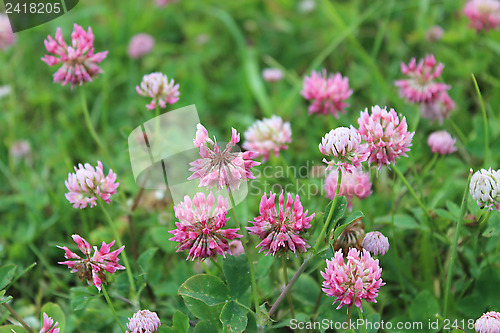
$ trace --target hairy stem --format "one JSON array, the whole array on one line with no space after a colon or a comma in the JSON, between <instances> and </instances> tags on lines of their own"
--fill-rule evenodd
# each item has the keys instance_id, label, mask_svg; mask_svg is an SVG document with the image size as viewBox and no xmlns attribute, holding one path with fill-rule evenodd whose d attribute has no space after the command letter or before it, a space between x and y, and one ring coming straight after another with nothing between
<instances>
[{"instance_id":1,"label":"hairy stem","mask_svg":"<svg viewBox=\"0 0 500 333\"><path fill-rule=\"evenodd\" d=\"M19 321L26 331L30 333L34 333L34 332L31 328L22 318L8 303L3 303L2 305L8 310L17 321Z\"/></svg>"},{"instance_id":2,"label":"hairy stem","mask_svg":"<svg viewBox=\"0 0 500 333\"><path fill-rule=\"evenodd\" d=\"M272 317L277 310L277 309L280 304L284 299L289 291L292 287L298 278L304 271L305 269L309 264L312 259L313 258L309 259L305 259L301 266L299 268L290 281L281 293L271 308L269 312L269 317Z\"/></svg>"}]
</instances>

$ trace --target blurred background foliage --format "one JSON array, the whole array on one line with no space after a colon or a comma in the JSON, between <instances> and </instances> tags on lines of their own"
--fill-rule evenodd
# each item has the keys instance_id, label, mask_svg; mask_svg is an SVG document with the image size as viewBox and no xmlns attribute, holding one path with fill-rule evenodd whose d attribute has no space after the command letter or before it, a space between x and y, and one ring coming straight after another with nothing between
<instances>
[{"instance_id":1,"label":"blurred background foliage","mask_svg":"<svg viewBox=\"0 0 500 333\"><path fill-rule=\"evenodd\" d=\"M389 321L433 318L441 311L445 273L468 170L484 166L484 127L471 73L476 75L486 105L491 147L490 167L497 169L500 156L498 106L500 102L499 58L500 54L500 31L475 34L462 13L464 1L318 0L313 11L300 11L300 2L280 0L273 1L185 0L158 9L153 1L86 0L65 15L53 21L17 34L17 44L0 54L0 85L10 84L13 92L0 100L0 266L14 264L16 277L34 262L38 264L7 288L13 305L22 316L36 323L41 307L48 302L58 303L66 314L66 332L110 331L114 322L102 298L57 263L64 255L55 245L70 245L70 235L78 232L94 244L113 239L98 209L74 210L66 200L64 181L77 163L103 161L106 169L112 165L118 176L120 194L109 207L118 223L126 244L130 243L126 212L138 190L130 168L127 139L131 130L154 116L144 105L150 101L137 95L135 89L144 74L159 70L180 84L181 100L170 109L195 104L203 124L216 137L227 141L232 126L242 133L257 119L275 114L292 123L293 142L282 158L293 167L322 165L317 146L324 133L337 126L357 126L358 112L373 105L389 106L406 117L410 128L416 130L410 155L397 162L435 216L433 230L422 222L422 212L390 170L372 171L374 194L363 201L354 200L354 209L363 211L366 230L382 230L391 240L391 251L380 260L386 285L381 288L378 305L367 304L367 317ZM167 326L178 308L196 321L178 294L178 287L193 274L217 268L184 262L185 254L175 254L175 243L167 241L175 220L169 196L148 190L134 215L135 234L139 240L135 275L142 289L142 307L155 310ZM480 210L471 200L459 241L458 258L453 277L450 318L475 319L487 309L500 309L498 254L500 220L494 212L486 225L476 225ZM60 26L67 41L75 23L94 30L96 51L110 50L102 65L104 72L88 85L72 89L51 83L54 70L39 60L46 52L42 41ZM450 94L457 107L443 125L418 118L419 106L407 104L399 97L394 81L401 77L400 64L430 53L445 64L442 80L452 86ZM300 95L303 77L323 68L347 76L353 92L346 114L338 118L307 115L307 104ZM310 319L320 288L319 262L299 279L293 293L298 318ZM444 128L457 138L458 153L439 158L433 169L422 172L433 157L426 143L430 132ZM257 266L260 295L272 305L279 292L280 285L273 259L259 254ZM108 162L96 146L84 124L77 89L85 89L93 122L114 160ZM125 50L131 37L141 31L152 35L156 42L153 52L138 60L129 59ZM346 312L331 306L332 299L322 295L317 319L345 320ZM257 214L260 195L249 196L238 208L241 221L249 221ZM303 195L303 207L318 213L318 224L327 201L323 194ZM271 84L263 82L259 74L264 67L280 67L287 73L283 81ZM124 273L111 277L110 293L116 303L129 286ZM27 140L31 146L30 158L14 158L8 150L17 140ZM437 24L445 30L441 40L430 42L425 38L428 30ZM117 308L124 321L133 314L123 301ZM284 305L275 328L287 325L287 309ZM302 261L294 258L290 264L292 274ZM304 183L321 185L321 179L306 179ZM285 185L288 179L267 179ZM0 324L9 314L1 309Z\"/></svg>"}]
</instances>

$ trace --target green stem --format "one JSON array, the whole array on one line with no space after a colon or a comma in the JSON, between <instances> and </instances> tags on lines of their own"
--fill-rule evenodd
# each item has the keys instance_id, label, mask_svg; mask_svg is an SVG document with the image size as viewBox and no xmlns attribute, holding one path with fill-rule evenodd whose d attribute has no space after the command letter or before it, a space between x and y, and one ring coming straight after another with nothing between
<instances>
[{"instance_id":1,"label":"green stem","mask_svg":"<svg viewBox=\"0 0 500 333\"><path fill-rule=\"evenodd\" d=\"M325 222L318 238L316 241L315 245L313 248L313 253L317 252L322 240L325 235L327 229L334 212L335 208L338 198L339 195L342 175L342 172L339 168L337 182L337 186L334 199L333 198L332 204L330 208L329 214L326 221Z\"/></svg>"},{"instance_id":2,"label":"green stem","mask_svg":"<svg viewBox=\"0 0 500 333\"><path fill-rule=\"evenodd\" d=\"M485 145L485 154L484 165L485 169L488 165L489 157L489 140L488 127L488 123L484 102L480 90L475 77L474 74L471 74L475 87L477 93L481 108L481 110L483 118L484 125Z\"/></svg>"},{"instance_id":3,"label":"green stem","mask_svg":"<svg viewBox=\"0 0 500 333\"><path fill-rule=\"evenodd\" d=\"M104 285L101 286L105 298L108 305L112 313L115 320L118 324L122 332L126 331L125 330L124 326L123 326L118 317L114 307L110 299L106 289Z\"/></svg>"},{"instance_id":4,"label":"green stem","mask_svg":"<svg viewBox=\"0 0 500 333\"><path fill-rule=\"evenodd\" d=\"M471 168L468 178L462 200L461 208L461 212L457 224L453 245L451 251L450 259L449 263L445 288L444 295L443 317L446 318L447 314L449 293L450 291L452 274L454 262L456 258L457 248L460 229L466 209L469 189L470 180L473 172Z\"/></svg>"},{"instance_id":5,"label":"green stem","mask_svg":"<svg viewBox=\"0 0 500 333\"><path fill-rule=\"evenodd\" d=\"M137 293L132 273L131 267L129 263L128 258L126 254L126 250L121 252L121 253L130 285L130 290L131 296L130 298L133 305L138 311L139 307L139 301L137 298ZM116 228L114 224L112 219L104 206L104 203L97 205L100 206L105 216L108 223L111 228L116 241L118 247L122 247L123 244Z\"/></svg>"},{"instance_id":6,"label":"green stem","mask_svg":"<svg viewBox=\"0 0 500 333\"><path fill-rule=\"evenodd\" d=\"M213 265L217 267L221 273L223 273L223 269L221 265L216 261L212 259L211 261Z\"/></svg>"},{"instance_id":7,"label":"green stem","mask_svg":"<svg viewBox=\"0 0 500 333\"><path fill-rule=\"evenodd\" d=\"M103 153L104 153L108 163L110 163L111 166L112 160L106 148L103 144L98 135L94 127L90 118L89 112L86 100L84 89L81 86L79 90L80 91L80 95L83 112L86 124L89 131L94 140L97 144Z\"/></svg>"},{"instance_id":8,"label":"green stem","mask_svg":"<svg viewBox=\"0 0 500 333\"><path fill-rule=\"evenodd\" d=\"M283 271L285 286L288 285L287 265L286 261L286 257L283 255L282 256ZM290 309L292 319L295 319L295 315L294 308L292 300L292 296L291 292L287 294L287 297Z\"/></svg>"},{"instance_id":9,"label":"green stem","mask_svg":"<svg viewBox=\"0 0 500 333\"><path fill-rule=\"evenodd\" d=\"M359 318L363 323L363 332L366 333L367 333L366 325L365 325L362 311L358 308Z\"/></svg>"},{"instance_id":10,"label":"green stem","mask_svg":"<svg viewBox=\"0 0 500 333\"><path fill-rule=\"evenodd\" d=\"M350 325L352 314L353 310L353 306L352 303L348 310L347 323Z\"/></svg>"},{"instance_id":11,"label":"green stem","mask_svg":"<svg viewBox=\"0 0 500 333\"><path fill-rule=\"evenodd\" d=\"M468 141L465 135L455 122L450 118L448 120L452 128L456 135L457 135L464 146L466 145Z\"/></svg>"},{"instance_id":12,"label":"green stem","mask_svg":"<svg viewBox=\"0 0 500 333\"><path fill-rule=\"evenodd\" d=\"M34 333L34 332L31 328L13 308L7 303L3 303L2 305L8 310L17 321L19 321L26 331L30 333Z\"/></svg>"},{"instance_id":13,"label":"green stem","mask_svg":"<svg viewBox=\"0 0 500 333\"><path fill-rule=\"evenodd\" d=\"M437 160L439 154L438 153L434 153L432 158L430 162L426 165L421 174L424 175L426 175L432 168L435 164Z\"/></svg>"},{"instance_id":14,"label":"green stem","mask_svg":"<svg viewBox=\"0 0 500 333\"><path fill-rule=\"evenodd\" d=\"M160 125L161 121L160 120L161 110L159 105L157 105L155 109L155 129L153 141L154 143L157 147L154 151L164 150L161 146L160 135ZM163 159L162 158L161 162L164 179L165 186L167 186L167 179L165 163ZM150 144L151 146L151 141Z\"/></svg>"},{"instance_id":15,"label":"green stem","mask_svg":"<svg viewBox=\"0 0 500 333\"><path fill-rule=\"evenodd\" d=\"M403 182L408 189L410 193L417 202L424 212L428 218L432 218L431 217L427 208L417 195L411 186L406 178L396 165L393 165L393 169L397 174L398 176Z\"/></svg>"},{"instance_id":16,"label":"green stem","mask_svg":"<svg viewBox=\"0 0 500 333\"><path fill-rule=\"evenodd\" d=\"M256 314L259 310L259 301L256 281L255 276L255 272L252 259L251 260L250 254L245 245L242 240L242 245L248 260L251 274L252 292ZM240 226L235 209L235 204L232 192L229 186L226 185L231 204L231 211L237 228L240 229L243 235L246 235L246 229L242 226Z\"/></svg>"}]
</instances>

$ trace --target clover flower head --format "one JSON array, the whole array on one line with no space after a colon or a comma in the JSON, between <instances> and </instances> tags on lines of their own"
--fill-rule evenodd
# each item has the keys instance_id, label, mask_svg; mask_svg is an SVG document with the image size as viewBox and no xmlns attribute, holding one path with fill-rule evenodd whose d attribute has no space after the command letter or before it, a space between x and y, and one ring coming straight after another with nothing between
<instances>
[{"instance_id":1,"label":"clover flower head","mask_svg":"<svg viewBox=\"0 0 500 333\"><path fill-rule=\"evenodd\" d=\"M481 208L486 208L489 210L495 209L500 212L500 170L492 170L490 167L488 170L482 169L474 173L471 179L470 184L470 193L472 197L477 203Z\"/></svg>"},{"instance_id":2,"label":"clover flower head","mask_svg":"<svg viewBox=\"0 0 500 333\"><path fill-rule=\"evenodd\" d=\"M407 153L412 145L411 141L415 132L409 132L405 117L403 116L401 120L393 109L387 112L387 107L381 109L378 105L371 108L371 115L368 111L368 108L362 111L358 120L359 128L358 130L363 140L368 143L369 155L368 161L370 165L372 164L378 166L379 170L384 165L395 164L395 160L403 156L407 156L406 151Z\"/></svg>"},{"instance_id":3,"label":"clover flower head","mask_svg":"<svg viewBox=\"0 0 500 333\"><path fill-rule=\"evenodd\" d=\"M465 15L469 18L470 22L469 26L475 29L477 33L481 30L485 30L496 29L500 24L500 1L496 0L470 0L465 4L463 11Z\"/></svg>"},{"instance_id":4,"label":"clover flower head","mask_svg":"<svg viewBox=\"0 0 500 333\"><path fill-rule=\"evenodd\" d=\"M179 89L179 84L176 84L172 78L169 83L167 76L159 72L155 72L147 75L144 75L140 86L136 86L137 93L142 96L151 97L152 99L151 103L147 104L146 106L148 110L154 110L158 105L162 108L166 108L168 104L175 104L179 99L180 94Z\"/></svg>"},{"instance_id":5,"label":"clover flower head","mask_svg":"<svg viewBox=\"0 0 500 333\"><path fill-rule=\"evenodd\" d=\"M0 50L4 50L11 45L15 43L16 39L16 37L12 30L8 16L0 13Z\"/></svg>"},{"instance_id":6,"label":"clover flower head","mask_svg":"<svg viewBox=\"0 0 500 333\"><path fill-rule=\"evenodd\" d=\"M446 131L437 131L432 133L428 138L427 142L433 153L438 153L443 155L446 154L450 154L456 151L457 149L455 146L456 140Z\"/></svg>"},{"instance_id":7,"label":"clover flower head","mask_svg":"<svg viewBox=\"0 0 500 333\"><path fill-rule=\"evenodd\" d=\"M239 152L231 152L240 139L240 134L233 128L230 142L227 143L225 149L221 150L216 139L212 140L208 137L208 132L203 125L198 124L195 139L193 140L195 147L199 148L201 158L189 163L192 167L188 170L194 172L187 180L199 178L200 182L199 187L205 187L210 188L215 186L218 192L225 187L232 189L238 189L242 180L253 179L255 178L250 169L255 166L261 164L251 159L259 155L255 152L251 151Z\"/></svg>"},{"instance_id":8,"label":"clover flower head","mask_svg":"<svg viewBox=\"0 0 500 333\"><path fill-rule=\"evenodd\" d=\"M9 154L14 158L18 159L26 157L29 157L31 154L31 146L29 141L25 140L18 140L14 142L13 142L11 146L9 148Z\"/></svg>"},{"instance_id":9,"label":"clover flower head","mask_svg":"<svg viewBox=\"0 0 500 333\"><path fill-rule=\"evenodd\" d=\"M331 260L326 260L327 267L321 274L324 279L322 290L329 296L336 297L334 304L339 301L338 310L345 305L349 308L354 304L362 311L361 300L364 299L368 302L376 302L376 297L378 296L379 288L385 284L381 278L382 269L379 265L379 261L373 259L368 251L364 250L361 252L352 247L347 254L347 262L345 261L342 250L338 250Z\"/></svg>"},{"instance_id":10,"label":"clover flower head","mask_svg":"<svg viewBox=\"0 0 500 333\"><path fill-rule=\"evenodd\" d=\"M111 195L116 193L119 185L116 181L116 174L110 169L107 176L104 175L102 162L98 161L96 168L87 163L85 165L79 164L78 167L74 167L76 173L69 173L65 184L69 192L65 194L66 199L73 204L73 207L82 209L89 205L91 208L97 205L98 196L100 198L109 204L111 201Z\"/></svg>"},{"instance_id":11,"label":"clover flower head","mask_svg":"<svg viewBox=\"0 0 500 333\"><path fill-rule=\"evenodd\" d=\"M192 262L196 259L203 260L207 258L217 258L217 255L222 255L224 258L226 253L231 254L229 245L227 240L231 240L243 237L237 233L239 229L222 229L230 218L227 215L228 200L219 195L216 203L211 191L207 197L204 193L197 192L192 200L189 196L185 196L183 201L174 207L175 215L179 222L175 222L177 229L168 232L175 236L169 239L169 240L178 242L177 252L189 250L187 260L191 258Z\"/></svg>"},{"instance_id":12,"label":"clover flower head","mask_svg":"<svg viewBox=\"0 0 500 333\"><path fill-rule=\"evenodd\" d=\"M416 103L431 102L435 101L439 94L450 89L450 86L436 81L441 75L444 67L443 63L437 63L435 59L434 55L428 55L423 59L422 59L417 63L415 58L412 58L409 64L401 63L401 72L409 78L395 81L395 85L399 87L400 96L410 102Z\"/></svg>"},{"instance_id":13,"label":"clover flower head","mask_svg":"<svg viewBox=\"0 0 500 333\"><path fill-rule=\"evenodd\" d=\"M432 121L438 121L441 125L443 122L443 120L449 118L451 112L455 107L455 103L445 91L438 94L435 99L431 102L424 102L420 104L421 116Z\"/></svg>"},{"instance_id":14,"label":"clover flower head","mask_svg":"<svg viewBox=\"0 0 500 333\"><path fill-rule=\"evenodd\" d=\"M70 83L72 88L76 85L82 85L83 83L92 81L98 74L104 72L97 64L101 63L107 56L108 51L94 53L94 35L90 26L86 32L80 25L74 24L74 28L71 36L72 42L71 46L67 45L62 36L61 28L58 28L54 39L50 36L44 41L47 51L53 55L46 54L41 60L51 66L61 64L63 65L58 69L54 75L54 82L64 85Z\"/></svg>"},{"instance_id":15,"label":"clover flower head","mask_svg":"<svg viewBox=\"0 0 500 333\"><path fill-rule=\"evenodd\" d=\"M43 313L43 322L42 327L39 333L59 333L60 329L61 328L57 328L58 324L58 322L53 323L55 321L44 312Z\"/></svg>"},{"instance_id":16,"label":"clover flower head","mask_svg":"<svg viewBox=\"0 0 500 333\"><path fill-rule=\"evenodd\" d=\"M490 312L484 313L480 318L476 320L474 327L475 327L475 331L479 333L496 333L500 332L500 312L491 311Z\"/></svg>"},{"instance_id":17,"label":"clover flower head","mask_svg":"<svg viewBox=\"0 0 500 333\"><path fill-rule=\"evenodd\" d=\"M284 75L283 71L281 69L277 68L265 68L262 72L262 77L265 81L269 82L273 82L280 81L283 79Z\"/></svg>"},{"instance_id":18,"label":"clover flower head","mask_svg":"<svg viewBox=\"0 0 500 333\"><path fill-rule=\"evenodd\" d=\"M133 36L129 43L127 50L129 56L133 59L137 59L141 57L150 53L154 46L155 42L154 38L150 35L146 33L140 33Z\"/></svg>"},{"instance_id":19,"label":"clover flower head","mask_svg":"<svg viewBox=\"0 0 500 333\"><path fill-rule=\"evenodd\" d=\"M373 255L378 256L378 255L382 256L388 251L389 247L389 243L388 238L381 233L377 231L373 231L366 234L364 238L362 243L362 247L366 250L372 253Z\"/></svg>"},{"instance_id":20,"label":"clover flower head","mask_svg":"<svg viewBox=\"0 0 500 333\"><path fill-rule=\"evenodd\" d=\"M139 310L129 319L129 323L127 323L127 327L130 331L130 333L154 333L158 331L158 329L161 325L161 321L156 313L148 310ZM128 331L125 333L129 333Z\"/></svg>"},{"instance_id":21,"label":"clover flower head","mask_svg":"<svg viewBox=\"0 0 500 333\"><path fill-rule=\"evenodd\" d=\"M358 169L356 169L351 173L344 173L342 176L339 194L341 196L345 196L348 201L348 208L352 209L352 199L355 195L358 199L363 199L373 194L371 189L372 185L369 174ZM332 201L334 198L337 187L338 171L333 169L326 178L324 187L326 192L326 196Z\"/></svg>"},{"instance_id":22,"label":"clover flower head","mask_svg":"<svg viewBox=\"0 0 500 333\"><path fill-rule=\"evenodd\" d=\"M362 218L358 218L350 223L338 236L333 243L333 247L334 251L339 251L337 250L342 249L343 253L348 253L351 248L355 248L360 251L363 250L362 242L365 236L365 227L362 221ZM336 230L332 229L329 239L330 243L335 235L335 231Z\"/></svg>"},{"instance_id":23,"label":"clover flower head","mask_svg":"<svg viewBox=\"0 0 500 333\"><path fill-rule=\"evenodd\" d=\"M157 6L160 7L164 7L170 4L176 3L180 0L155 0Z\"/></svg>"},{"instance_id":24,"label":"clover flower head","mask_svg":"<svg viewBox=\"0 0 500 333\"><path fill-rule=\"evenodd\" d=\"M426 33L426 40L432 42L438 41L441 40L444 34L444 31L442 27L437 25L436 25L429 28Z\"/></svg>"},{"instance_id":25,"label":"clover flower head","mask_svg":"<svg viewBox=\"0 0 500 333\"><path fill-rule=\"evenodd\" d=\"M307 216L308 210L304 211L300 199L298 195L293 199L290 193L287 194L287 200L286 205L283 192L280 195L278 201L280 206L276 207L275 199L276 194L271 192L268 200L266 193L262 196L259 208L260 215L250 222L254 225L246 228L252 235L256 235L262 240L256 247L260 247L259 253L262 251L267 251L266 256L270 254L274 256L277 254L280 256L286 253L287 259L290 251L296 254L297 250L304 252L310 247L299 233L311 227L310 223L315 214Z\"/></svg>"},{"instance_id":26,"label":"clover flower head","mask_svg":"<svg viewBox=\"0 0 500 333\"><path fill-rule=\"evenodd\" d=\"M118 255L123 251L124 246L111 252L109 251L115 242L114 240L108 244L103 241L101 247L98 251L97 246L93 247L95 253L91 256L92 247L87 241L77 234L72 235L72 237L77 244L80 251L84 254L83 258L74 253L65 246L59 246L57 247L64 250L67 261L57 262L60 264L66 265L70 268L72 273L79 272L79 278L82 280L87 280L89 284L93 283L100 293L102 283L106 283L107 281L105 271L111 274L115 273L118 270L122 270L126 268L117 263L119 262Z\"/></svg>"},{"instance_id":27,"label":"clover flower head","mask_svg":"<svg viewBox=\"0 0 500 333\"><path fill-rule=\"evenodd\" d=\"M244 134L245 140L243 144L244 149L255 152L258 156L262 156L262 160L264 161L268 160L271 152L276 156L279 156L279 151L289 149L287 144L291 142L291 127L289 122L283 122L282 118L274 115L270 118L265 118L262 120L258 120L250 127L247 130Z\"/></svg>"},{"instance_id":28,"label":"clover flower head","mask_svg":"<svg viewBox=\"0 0 500 333\"><path fill-rule=\"evenodd\" d=\"M303 88L300 94L306 99L312 101L312 103L309 107L309 114L317 113L327 115L331 114L338 119L339 113L345 113L345 109L349 104L345 102L352 94L353 92L349 87L348 77L344 77L339 73L327 75L326 69L321 73L314 71L312 72L311 76L304 79Z\"/></svg>"},{"instance_id":29,"label":"clover flower head","mask_svg":"<svg viewBox=\"0 0 500 333\"><path fill-rule=\"evenodd\" d=\"M351 126L350 128L344 127L339 127L332 130L323 137L319 147L320 152L324 155L334 157L330 162L325 157L323 160L328 166L326 170L331 170L336 166L337 170L341 169L351 173L356 169L361 169L361 163L367 160L370 153L367 145L361 143L361 136L356 129Z\"/></svg>"}]
</instances>

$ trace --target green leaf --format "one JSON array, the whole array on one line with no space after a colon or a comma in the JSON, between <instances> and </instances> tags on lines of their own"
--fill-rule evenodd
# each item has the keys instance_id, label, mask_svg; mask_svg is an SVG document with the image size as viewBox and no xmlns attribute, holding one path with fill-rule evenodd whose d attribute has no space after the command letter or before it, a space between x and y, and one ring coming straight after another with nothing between
<instances>
[{"instance_id":1,"label":"green leaf","mask_svg":"<svg viewBox=\"0 0 500 333\"><path fill-rule=\"evenodd\" d=\"M323 256L322 254L322 259L330 259L334 257L335 252L332 245L330 245L334 243L331 243L328 248L325 254Z\"/></svg>"},{"instance_id":2,"label":"green leaf","mask_svg":"<svg viewBox=\"0 0 500 333\"><path fill-rule=\"evenodd\" d=\"M14 298L12 296L8 296L4 298L0 298L0 305L6 303L12 299Z\"/></svg>"},{"instance_id":3,"label":"green leaf","mask_svg":"<svg viewBox=\"0 0 500 333\"><path fill-rule=\"evenodd\" d=\"M307 305L311 306L311 307L315 305L318 296L317 296L320 291L320 288L317 283L315 279L313 279L310 275L306 274L302 274L297 280L293 288L293 298L297 299L297 304ZM289 275L293 275L293 272L288 271ZM291 278L291 276L288 277Z\"/></svg>"},{"instance_id":4,"label":"green leaf","mask_svg":"<svg viewBox=\"0 0 500 333\"><path fill-rule=\"evenodd\" d=\"M260 256L260 257L255 267L256 278L265 278L268 276L270 269L272 265L275 261L275 258L272 256Z\"/></svg>"},{"instance_id":5,"label":"green leaf","mask_svg":"<svg viewBox=\"0 0 500 333\"><path fill-rule=\"evenodd\" d=\"M162 325L158 330L157 332L160 333L174 333L174 330L172 328L165 326ZM62 331L61 333L63 333Z\"/></svg>"},{"instance_id":6,"label":"green leaf","mask_svg":"<svg viewBox=\"0 0 500 333\"><path fill-rule=\"evenodd\" d=\"M458 205L453 202L448 200L446 203L446 207L447 207L449 212L454 216L456 217L460 216L461 210L461 209Z\"/></svg>"},{"instance_id":7,"label":"green leaf","mask_svg":"<svg viewBox=\"0 0 500 333\"><path fill-rule=\"evenodd\" d=\"M335 228L334 235L330 244L333 244L338 237L351 223L360 218L364 217L364 214L360 211L355 211L350 214L346 217L342 218L340 221L341 225L340 225Z\"/></svg>"},{"instance_id":8,"label":"green leaf","mask_svg":"<svg viewBox=\"0 0 500 333\"><path fill-rule=\"evenodd\" d=\"M201 333L212 332L216 332L220 331L220 327L219 327L215 325L210 321L206 320L204 320L197 323L194 330L194 333Z\"/></svg>"},{"instance_id":9,"label":"green leaf","mask_svg":"<svg viewBox=\"0 0 500 333\"><path fill-rule=\"evenodd\" d=\"M498 236L500 233L500 219L498 219L498 214L493 214L488 221L487 227L485 229L482 234L482 236L488 238L494 236Z\"/></svg>"},{"instance_id":10,"label":"green leaf","mask_svg":"<svg viewBox=\"0 0 500 333\"><path fill-rule=\"evenodd\" d=\"M137 263L139 267L144 275L145 280L146 280L146 276L151 266L151 261L153 257L158 250L158 247L154 247L147 250L138 257Z\"/></svg>"},{"instance_id":11,"label":"green leaf","mask_svg":"<svg viewBox=\"0 0 500 333\"><path fill-rule=\"evenodd\" d=\"M84 287L73 287L75 288L71 288L70 294L71 300L71 307L74 311L83 309L86 305L94 296L94 294L90 293L88 289Z\"/></svg>"},{"instance_id":12,"label":"green leaf","mask_svg":"<svg viewBox=\"0 0 500 333\"><path fill-rule=\"evenodd\" d=\"M220 315L220 319L222 323L225 332L235 332L239 333L244 331L247 325L248 320L247 315L248 311L235 302L234 301L230 301L225 304Z\"/></svg>"},{"instance_id":13,"label":"green leaf","mask_svg":"<svg viewBox=\"0 0 500 333\"><path fill-rule=\"evenodd\" d=\"M179 294L182 296L188 296L199 300L210 306L222 303L229 299L229 291L226 285L217 277L205 274L200 274L192 277L185 281L179 288Z\"/></svg>"},{"instance_id":14,"label":"green leaf","mask_svg":"<svg viewBox=\"0 0 500 333\"><path fill-rule=\"evenodd\" d=\"M42 307L41 311L42 315L44 312L56 322L58 322L58 326L56 327L60 328L60 332L65 332L66 319L64 313L58 304L52 303L47 303ZM42 316L42 323L43 321L43 314Z\"/></svg>"},{"instance_id":15,"label":"green leaf","mask_svg":"<svg viewBox=\"0 0 500 333\"><path fill-rule=\"evenodd\" d=\"M327 235L329 234L330 226L334 226L344 215L347 208L347 201L346 197L342 196L339 196L336 203L331 220L329 226L327 230ZM325 214L326 218L329 216ZM329 215L330 211L328 211Z\"/></svg>"},{"instance_id":16,"label":"green leaf","mask_svg":"<svg viewBox=\"0 0 500 333\"><path fill-rule=\"evenodd\" d=\"M223 304L213 306L209 306L204 303L203 302L190 297L183 297L185 303L190 312L196 317L201 320L209 321L216 326L221 328L221 324L218 318L219 318L223 305Z\"/></svg>"},{"instance_id":17,"label":"green leaf","mask_svg":"<svg viewBox=\"0 0 500 333\"><path fill-rule=\"evenodd\" d=\"M228 256L224 259L223 264L223 270L229 289L230 295L238 299L247 291L251 284L250 269L248 259L245 254L243 254L237 257L233 256Z\"/></svg>"},{"instance_id":18,"label":"green leaf","mask_svg":"<svg viewBox=\"0 0 500 333\"><path fill-rule=\"evenodd\" d=\"M395 214L394 217L394 225L399 228L404 229L422 229L422 226L416 222L414 218L412 216L404 214ZM390 215L378 218L375 219L375 223L391 224L391 217Z\"/></svg>"},{"instance_id":19,"label":"green leaf","mask_svg":"<svg viewBox=\"0 0 500 333\"><path fill-rule=\"evenodd\" d=\"M410 318L415 322L427 322L431 318L436 318L436 316L439 312L439 305L437 300L431 292L427 290L423 290L417 295L411 304L409 309L410 311ZM429 332L437 332L437 330L429 330Z\"/></svg>"},{"instance_id":20,"label":"green leaf","mask_svg":"<svg viewBox=\"0 0 500 333\"><path fill-rule=\"evenodd\" d=\"M173 319L173 324L172 328L175 333L188 333L189 331L189 317L180 311L177 310L174 314Z\"/></svg>"},{"instance_id":21,"label":"green leaf","mask_svg":"<svg viewBox=\"0 0 500 333\"><path fill-rule=\"evenodd\" d=\"M23 327L14 325L8 325L6 326L1 326L0 329L0 333L14 333L12 332L19 333L27 333L25 329Z\"/></svg>"},{"instance_id":22,"label":"green leaf","mask_svg":"<svg viewBox=\"0 0 500 333\"><path fill-rule=\"evenodd\" d=\"M440 217L446 220L451 221L456 221L456 217L454 216L447 210L439 208L435 209L433 209L433 212Z\"/></svg>"},{"instance_id":23,"label":"green leaf","mask_svg":"<svg viewBox=\"0 0 500 333\"><path fill-rule=\"evenodd\" d=\"M344 219L343 224L347 224L348 225L354 221L360 218L363 218L364 216L364 214L360 211L355 211L351 213L346 217Z\"/></svg>"},{"instance_id":24,"label":"green leaf","mask_svg":"<svg viewBox=\"0 0 500 333\"><path fill-rule=\"evenodd\" d=\"M0 290L1 290L8 286L12 280L14 276L16 269L17 265L13 264L8 264L10 265L5 265L1 267L0 268Z\"/></svg>"},{"instance_id":25,"label":"green leaf","mask_svg":"<svg viewBox=\"0 0 500 333\"><path fill-rule=\"evenodd\" d=\"M345 224L341 225L336 228L335 227L334 235L331 241L330 240L330 244L333 244L341 233L350 225L348 224Z\"/></svg>"}]
</instances>

